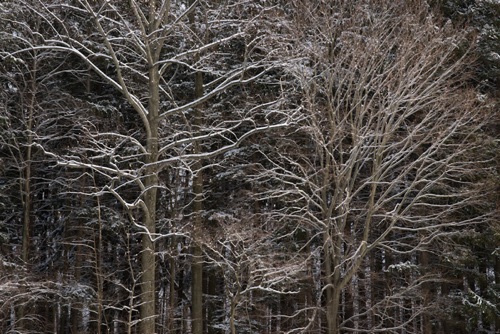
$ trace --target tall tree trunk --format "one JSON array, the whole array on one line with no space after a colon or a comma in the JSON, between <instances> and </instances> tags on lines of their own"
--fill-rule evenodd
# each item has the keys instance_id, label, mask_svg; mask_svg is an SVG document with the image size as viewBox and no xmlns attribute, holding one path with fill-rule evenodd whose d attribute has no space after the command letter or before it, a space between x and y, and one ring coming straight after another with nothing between
<instances>
[{"instance_id":1,"label":"tall tree trunk","mask_svg":"<svg viewBox=\"0 0 500 334\"><path fill-rule=\"evenodd\" d=\"M176 282L176 267L174 255L176 253L173 251L175 244L173 241L173 246L170 246L172 250L172 254L168 261L169 261L170 274L169 281L169 297L168 310L167 317L168 315L167 324L167 333L174 333L174 327L176 323L174 320L175 312L177 305L175 286Z\"/></svg>"},{"instance_id":2,"label":"tall tree trunk","mask_svg":"<svg viewBox=\"0 0 500 334\"><path fill-rule=\"evenodd\" d=\"M81 317L82 303L72 303L71 316L71 323L72 333L78 333L78 329L82 321ZM76 249L75 248L74 279L76 283L81 281L82 252L84 251L81 242L77 242ZM85 225L85 221L82 219L77 219L77 241L84 240L83 229ZM83 195L80 199L80 207L84 207L85 204Z\"/></svg>"},{"instance_id":3,"label":"tall tree trunk","mask_svg":"<svg viewBox=\"0 0 500 334\"><path fill-rule=\"evenodd\" d=\"M196 174L193 181L193 191L195 198L193 210L194 212L194 222L195 226L193 231L194 241L192 248L192 264L191 268L192 274L192 334L203 334L203 254L201 246L199 242L202 232L203 225L202 220L203 180L203 175L201 169L202 166L201 161L196 161L194 168ZM203 86L203 76L200 71L195 74L195 85L194 100L202 97L204 93ZM199 106L195 108L193 134L198 134L202 126L202 113ZM188 15L189 22L195 31L195 13L193 9ZM194 153L197 154L201 153L201 147L199 142L194 142ZM189 6L194 5L194 0L189 0ZM199 60L200 55L196 54L195 60Z\"/></svg>"},{"instance_id":4,"label":"tall tree trunk","mask_svg":"<svg viewBox=\"0 0 500 334\"><path fill-rule=\"evenodd\" d=\"M193 260L192 267L192 330L193 334L203 334L203 303L202 298L203 292L202 290L203 286L202 281L203 261L202 250L199 244L195 243L192 248L192 254Z\"/></svg>"},{"instance_id":5,"label":"tall tree trunk","mask_svg":"<svg viewBox=\"0 0 500 334\"><path fill-rule=\"evenodd\" d=\"M160 78L158 65L151 64L149 72L149 88L148 121L150 129L150 135L147 139L146 147L148 155L146 159L145 194L143 211L144 219L143 223L146 230L142 235L141 270L141 306L140 310L141 316L141 333L155 333L155 274L156 268L155 247L153 236L156 231L156 208L158 183L157 168L155 164L158 160L158 151L159 105L159 82ZM156 54L156 49L150 52Z\"/></svg>"},{"instance_id":6,"label":"tall tree trunk","mask_svg":"<svg viewBox=\"0 0 500 334\"><path fill-rule=\"evenodd\" d=\"M327 334L338 334L338 311L339 313L341 291L338 285L339 279L339 272L336 268L336 261L335 256L337 251L335 243L329 233L324 233L324 251L325 275L326 277L325 282L327 286L326 289L326 307L327 329Z\"/></svg>"},{"instance_id":7,"label":"tall tree trunk","mask_svg":"<svg viewBox=\"0 0 500 334\"><path fill-rule=\"evenodd\" d=\"M31 209L32 205L31 200L31 175L32 145L32 136L31 131L32 115L30 115L28 129L28 145L25 157L25 165L23 179L24 179L23 192L23 218L22 241L22 260L25 265L28 264L29 258L30 238L31 216Z\"/></svg>"},{"instance_id":8,"label":"tall tree trunk","mask_svg":"<svg viewBox=\"0 0 500 334\"><path fill-rule=\"evenodd\" d=\"M102 226L101 211L100 200L97 196L97 209L98 227L97 233L94 237L94 249L95 267L96 289L97 298L96 303L96 312L95 333L99 334L102 333L103 306L104 294L103 284L102 261L102 253L103 249L102 236Z\"/></svg>"},{"instance_id":9,"label":"tall tree trunk","mask_svg":"<svg viewBox=\"0 0 500 334\"><path fill-rule=\"evenodd\" d=\"M199 242L202 232L203 227L202 216L203 184L203 175L201 169L201 161L197 161L195 167L196 173L193 186L193 190L195 198L194 205L195 224L193 233L194 239L192 250L192 316L193 334L203 334L203 328L203 257L201 245ZM203 80L201 72L195 74L195 98L203 96ZM202 120L202 114L199 108L195 109L195 129L194 134L200 131ZM195 154L201 153L201 147L197 141L194 146L195 148Z\"/></svg>"},{"instance_id":10,"label":"tall tree trunk","mask_svg":"<svg viewBox=\"0 0 500 334\"><path fill-rule=\"evenodd\" d=\"M25 129L27 135L26 150L23 157L24 167L21 174L21 188L23 212L22 241L21 258L24 265L28 265L30 256L30 246L32 203L31 186L32 164L33 127L34 110L36 101L36 83L37 63L36 59L33 63L32 76L30 84L28 88L28 104L26 108L27 111ZM18 324L19 328L24 329L25 325L24 316L25 311L22 302L17 311Z\"/></svg>"}]
</instances>

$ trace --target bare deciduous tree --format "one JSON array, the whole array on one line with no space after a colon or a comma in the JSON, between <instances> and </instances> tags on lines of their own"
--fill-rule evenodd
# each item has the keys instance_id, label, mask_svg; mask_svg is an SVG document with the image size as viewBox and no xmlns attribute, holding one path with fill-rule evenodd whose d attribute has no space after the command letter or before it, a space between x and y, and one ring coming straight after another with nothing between
<instances>
[{"instance_id":1,"label":"bare deciduous tree","mask_svg":"<svg viewBox=\"0 0 500 334\"><path fill-rule=\"evenodd\" d=\"M267 168L263 168L259 178L269 177L276 186L258 194L260 200L273 199L284 204L269 212L269 219L288 224L293 221L317 238L308 242L320 245L323 267L321 295L325 302L326 331L333 334L343 330L362 330L362 321L372 315L364 330L372 332L375 327L387 332L389 322L396 328L406 327L409 332L430 332L429 317L423 316L423 329L413 328L410 320L424 313L428 302L425 298L419 301L420 306L398 318L392 312L382 315L376 301L369 296L361 303L359 278L370 264L370 254L384 252L399 259L407 258L409 265L428 265L418 254L426 254L426 245L466 227L486 221L488 217L474 216L465 218L457 213L480 202L481 194L470 177L477 168L477 161L471 161L467 154L482 144L476 140L484 114L474 92L468 89L465 72L470 61L465 50L459 49L464 42L460 37L450 35L446 26L442 26L423 8L398 9L396 4L361 4L347 3L338 6L325 3L312 4L306 1L294 1L299 13L294 19L296 35L295 48L297 56L289 65L289 72L300 91L305 119L295 130L276 140L276 150L262 152L268 159ZM408 289L415 284L425 293L426 287L422 277L408 284ZM401 310L407 306L394 304Z\"/></svg>"},{"instance_id":2,"label":"bare deciduous tree","mask_svg":"<svg viewBox=\"0 0 500 334\"><path fill-rule=\"evenodd\" d=\"M41 28L32 32L41 38L28 47L11 53L7 56L16 57L27 52L60 52L74 58L79 67L87 67L87 73L81 72L92 79L80 88L92 96L92 80L96 81L94 73L102 80L101 89L112 87L124 98L122 116L138 120L133 128L104 132L90 124L83 124L82 129L91 140L88 147L78 147L69 155L60 155L46 150L46 154L55 157L61 166L90 170L108 180L101 190L93 194L98 196L111 193L129 213L130 221L142 235L141 266L141 333L155 333L155 275L156 269L155 242L171 234L157 234L158 189L163 186L158 175L174 166L182 165L193 178L201 174L199 161L210 158L237 146L252 134L284 126L292 115L280 111L278 101L256 105L243 118L239 112L213 124L200 124L201 106L211 99L218 98L233 86L246 84L264 76L274 65L264 56L253 54L263 36L253 36L246 28L252 26L253 13L246 13L241 3L231 4L227 11L241 10L237 25L231 20L222 19L222 4L199 1L133 1L126 3L82 0L62 3L54 2L27 1L22 2L40 22ZM223 63L216 57L224 57L224 51L234 40L245 48L243 60L228 59ZM193 331L201 333L200 305L193 305ZM255 117L259 112L275 119L274 124L258 123ZM190 82L180 76L191 74L206 74ZM208 142L218 138L220 145L215 149L206 149ZM195 264L201 254L195 246ZM197 289L195 302L200 304L201 298ZM135 188L135 197L129 195L131 186ZM264 9L258 6L256 14ZM190 29L198 24L200 29ZM195 197L200 190L194 189ZM191 184L196 187L198 180ZM201 284L201 277L196 281Z\"/></svg>"}]
</instances>

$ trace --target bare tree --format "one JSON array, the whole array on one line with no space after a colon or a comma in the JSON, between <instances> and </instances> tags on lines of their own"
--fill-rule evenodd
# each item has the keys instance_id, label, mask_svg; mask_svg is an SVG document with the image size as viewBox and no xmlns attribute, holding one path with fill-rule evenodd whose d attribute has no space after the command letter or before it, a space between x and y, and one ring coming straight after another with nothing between
<instances>
[{"instance_id":1,"label":"bare tree","mask_svg":"<svg viewBox=\"0 0 500 334\"><path fill-rule=\"evenodd\" d=\"M69 155L60 155L47 150L46 154L57 159L61 166L90 170L107 180L101 189L92 195L113 194L129 214L130 221L142 235L140 284L141 288L141 333L155 333L155 303L156 241L176 234L157 234L158 191L162 185L158 175L170 168L182 166L191 177L201 176L199 160L210 158L235 147L252 134L286 125L291 116L280 111L278 102L255 105L243 118L240 112L212 124L200 124L200 117L191 113L209 100L220 97L231 87L254 81L264 76L274 66L266 57L253 55L261 37L251 35L247 29L252 21L252 12L246 14L240 4L231 4L228 11L237 9L240 14L239 21L223 20L222 4L199 1L133 1L126 3L82 0L62 3L56 2L26 1L22 3L39 19L42 28L31 27L40 39L26 48L2 56L17 57L28 52L56 52L65 53L74 59L86 77L91 77L89 81L82 80L82 90L92 95L92 81L96 82L94 73L101 79L100 88L113 88L123 96L122 117L132 118L138 122L135 126L124 131L103 132L92 124L83 124L82 130L90 140L87 147L78 147ZM245 56L241 61L228 60L225 65L218 60L233 41L241 42ZM193 88L192 82L182 77L191 73L206 73L201 83L201 76L195 83L197 87L203 85L203 90ZM199 306L193 304L194 332L201 332ZM259 113L271 115L275 122L258 124L254 116ZM216 149L204 149L212 139L218 139L220 144ZM204 38L190 27L199 23ZM264 9L258 6L251 9L257 14ZM194 263L200 254L196 251ZM195 194L200 190L192 189Z\"/></svg>"},{"instance_id":2,"label":"bare tree","mask_svg":"<svg viewBox=\"0 0 500 334\"><path fill-rule=\"evenodd\" d=\"M261 152L269 159L259 175L259 180L269 176L274 186L257 194L259 199L282 203L268 213L269 219L288 224L292 222L310 231L310 244L319 244L322 256L322 278L321 295L324 300L324 317L328 334L346 330L386 332L400 330L427 333L431 331L427 280L432 278L411 270L412 266L427 266L426 245L451 235L466 227L487 221L487 215L465 216L459 214L463 209L480 203L481 193L470 177L477 170L478 162L470 159L468 153L482 145L476 141L484 111L473 90L468 89L465 73L470 62L461 36L451 34L450 27L441 24L424 6L410 5L403 10L396 5L371 2L357 3L337 3L294 1L295 13L291 24L295 26L296 38L293 44L297 55L288 67L291 80L295 80L304 112L307 116L300 126L276 140L275 149ZM388 256L395 257L390 270L408 270L407 293L417 288L424 296L411 298L414 308L396 301L406 298L403 294L396 298L387 290L384 304L397 312L382 313L381 300L373 299L371 292L360 297L360 283L374 255L387 264ZM422 328L415 325L423 313Z\"/></svg>"}]
</instances>

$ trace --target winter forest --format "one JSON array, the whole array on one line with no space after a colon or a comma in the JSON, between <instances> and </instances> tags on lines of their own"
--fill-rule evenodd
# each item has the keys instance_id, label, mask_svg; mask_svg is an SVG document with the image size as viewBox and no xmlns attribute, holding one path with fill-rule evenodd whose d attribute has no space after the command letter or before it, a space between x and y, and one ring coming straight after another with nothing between
<instances>
[{"instance_id":1,"label":"winter forest","mask_svg":"<svg viewBox=\"0 0 500 334\"><path fill-rule=\"evenodd\" d=\"M494 0L0 0L0 333L144 334L347 333L451 334L500 333L500 1Z\"/></svg>"}]
</instances>

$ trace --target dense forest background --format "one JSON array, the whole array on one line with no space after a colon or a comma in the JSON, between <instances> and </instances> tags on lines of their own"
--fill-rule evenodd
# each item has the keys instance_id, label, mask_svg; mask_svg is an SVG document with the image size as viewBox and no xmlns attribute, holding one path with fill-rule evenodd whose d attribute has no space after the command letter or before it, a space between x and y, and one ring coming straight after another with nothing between
<instances>
[{"instance_id":1,"label":"dense forest background","mask_svg":"<svg viewBox=\"0 0 500 334\"><path fill-rule=\"evenodd\" d=\"M500 164L500 2L493 0L378 1L323 0L3 0L0 9L0 333L399 333L498 333L500 329L500 226L499 222Z\"/></svg>"}]
</instances>

